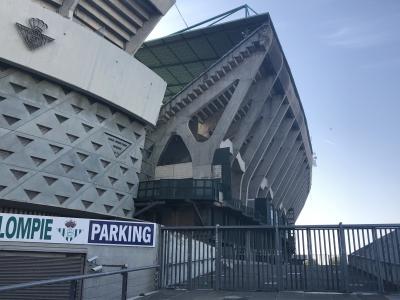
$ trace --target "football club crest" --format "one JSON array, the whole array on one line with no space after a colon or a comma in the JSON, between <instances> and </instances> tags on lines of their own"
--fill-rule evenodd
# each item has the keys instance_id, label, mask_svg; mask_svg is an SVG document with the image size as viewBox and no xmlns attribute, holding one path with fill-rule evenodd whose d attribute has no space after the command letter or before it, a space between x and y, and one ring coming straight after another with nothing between
<instances>
[{"instance_id":1,"label":"football club crest","mask_svg":"<svg viewBox=\"0 0 400 300\"><path fill-rule=\"evenodd\" d=\"M26 45L30 50L34 50L38 48L43 46L48 43L54 41L54 39L43 34L44 31L47 30L48 26L45 22L37 18L30 18L28 22L30 27L30 28L19 23L16 23L17 29L19 33L24 41Z\"/></svg>"},{"instance_id":2,"label":"football club crest","mask_svg":"<svg viewBox=\"0 0 400 300\"><path fill-rule=\"evenodd\" d=\"M76 223L74 220L70 219L65 222L65 228L58 228L59 233L65 238L67 242L70 242L79 235L82 231L82 229L74 228L76 227Z\"/></svg>"}]
</instances>

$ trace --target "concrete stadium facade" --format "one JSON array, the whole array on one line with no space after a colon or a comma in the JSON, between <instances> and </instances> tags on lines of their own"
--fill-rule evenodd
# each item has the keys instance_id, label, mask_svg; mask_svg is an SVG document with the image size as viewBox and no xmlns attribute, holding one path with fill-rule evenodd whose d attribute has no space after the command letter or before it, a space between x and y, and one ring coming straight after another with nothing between
<instances>
[{"instance_id":1,"label":"concrete stadium facade","mask_svg":"<svg viewBox=\"0 0 400 300\"><path fill-rule=\"evenodd\" d=\"M82 218L132 221L140 174L145 137L145 127L156 123L166 86L166 82L133 56L152 29L173 4L173 0L86 1L74 0L2 0L0 4L0 102L0 223L6 219L30 219L29 215L41 215L50 220L54 216L67 217L64 228L54 229L61 242L51 244L45 241L28 242L9 238L3 231L0 235L0 286L24 282L93 272L91 259L102 265L104 271L112 271L127 265L132 268L156 264L158 247L119 247L112 245L71 244L69 240L62 237L65 231L75 232L75 236L86 229L74 229ZM77 299L114 299L120 297L120 275L116 275L114 280L107 278L94 279L78 285L76 292ZM65 299L70 297L69 283L3 293L1 299L48 299ZM134 296L154 289L154 269L130 275L128 296ZM2 230L14 228L4 222Z\"/></svg>"},{"instance_id":2,"label":"concrete stadium facade","mask_svg":"<svg viewBox=\"0 0 400 300\"><path fill-rule=\"evenodd\" d=\"M141 181L136 206L136 216L170 225L256 224L294 223L303 207L311 187L313 155L306 119L294 81L269 15L265 14L224 24L187 31L146 43L135 55L167 81L167 93L155 129L151 129L146 139ZM239 37L228 50L217 43L228 35L234 38L235 30ZM186 82L176 84L183 72L196 74ZM213 50L204 49L196 52L194 45L203 45L208 43ZM208 62L197 74L193 64ZM214 58L207 60L206 53L214 50ZM175 93L170 91L179 84L181 89ZM190 52L196 53L196 59L190 58Z\"/></svg>"},{"instance_id":3,"label":"concrete stadium facade","mask_svg":"<svg viewBox=\"0 0 400 300\"><path fill-rule=\"evenodd\" d=\"M74 228L81 218L104 219L98 222L132 221L137 218L155 221L162 224L189 225L276 223L294 222L303 207L311 185L312 151L304 112L289 68L268 14L260 15L197 30L190 30L157 40L144 43L146 37L173 4L174 0L1 0L0 5L0 153L0 221L32 218L24 215L41 215L47 218L68 217L61 228L53 228L61 242L12 240L2 233L0 237L0 261L16 267L1 269L0 285L19 283L22 277L31 280L93 272L89 259L95 257L108 270L116 267L152 265L158 262L158 226L154 225L154 245L148 248L119 247L117 252L114 244L72 244L71 239L84 229ZM91 281L78 288L85 299L117 298L116 281L104 279ZM154 270L132 275L129 279L139 284L131 290L131 296L154 289ZM38 299L50 293L65 298L69 290L50 287L34 294ZM25 297L33 290L20 290L8 298ZM11 222L6 222L6 232L12 232ZM37 275L38 263L43 265L43 272ZM65 232L72 234L64 242Z\"/></svg>"},{"instance_id":4,"label":"concrete stadium facade","mask_svg":"<svg viewBox=\"0 0 400 300\"><path fill-rule=\"evenodd\" d=\"M0 16L2 29L0 37L3 46L0 52L1 65L0 74L1 182L0 200L4 209L16 208L28 211L40 211L56 214L90 215L132 218L134 208L133 199L136 195L142 158L141 151L144 145L145 125L155 123L165 88L165 82L132 56L152 28L174 2L167 1L131 1L129 6L118 0L112 5L82 1L34 1L18 0L0 2ZM43 33L55 40L31 51L17 30L16 23L28 26L29 18L38 18L47 23L48 29ZM120 31L128 31L126 27L130 28L130 39L119 43L112 35L121 36ZM101 31L94 31L94 20L104 25ZM107 16L113 16L122 9L114 25ZM84 17L83 10L93 18Z\"/></svg>"}]
</instances>

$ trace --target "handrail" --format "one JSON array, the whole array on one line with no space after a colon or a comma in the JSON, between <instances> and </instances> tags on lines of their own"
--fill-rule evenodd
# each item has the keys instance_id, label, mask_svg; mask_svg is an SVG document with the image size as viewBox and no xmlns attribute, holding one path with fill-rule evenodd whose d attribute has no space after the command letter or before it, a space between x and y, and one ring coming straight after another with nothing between
<instances>
[{"instance_id":1,"label":"handrail","mask_svg":"<svg viewBox=\"0 0 400 300\"><path fill-rule=\"evenodd\" d=\"M128 268L115 271L91 274L78 275L65 277L53 279L43 280L25 283L15 284L7 286L0 287L0 293L7 291L27 288L44 285L59 283L72 281L85 280L85 279L101 277L114 275L119 274L123 274L132 272L137 271L159 268L159 265L149 265L151 266L146 266L135 268Z\"/></svg>"},{"instance_id":2,"label":"handrail","mask_svg":"<svg viewBox=\"0 0 400 300\"><path fill-rule=\"evenodd\" d=\"M340 225L336 224L332 224L330 225L281 225L277 226L273 225L237 225L223 226L218 225L218 229L276 229L274 228L283 229L338 229L340 226L344 229L400 229L400 224L344 224ZM161 226L161 230L178 230L182 231L189 230L209 230L214 229L215 231L216 226Z\"/></svg>"},{"instance_id":3,"label":"handrail","mask_svg":"<svg viewBox=\"0 0 400 300\"><path fill-rule=\"evenodd\" d=\"M138 191L137 199L151 199L152 201L156 199L167 199L174 200L183 199L210 200L217 201L219 191L221 191L221 183L216 179L194 179L190 178L188 179L163 179L144 181L140 183ZM204 183L204 185L200 185L200 183Z\"/></svg>"}]
</instances>

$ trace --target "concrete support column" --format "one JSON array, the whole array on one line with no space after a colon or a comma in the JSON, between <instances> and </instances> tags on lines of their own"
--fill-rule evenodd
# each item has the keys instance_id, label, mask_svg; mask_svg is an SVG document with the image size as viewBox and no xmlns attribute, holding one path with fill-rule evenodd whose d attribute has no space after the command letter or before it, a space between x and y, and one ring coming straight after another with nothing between
<instances>
[{"instance_id":1,"label":"concrete support column","mask_svg":"<svg viewBox=\"0 0 400 300\"><path fill-rule=\"evenodd\" d=\"M304 161L304 154L302 154L299 159L286 173L282 180L280 184L275 190L274 202L277 206L278 207L282 202L282 195L286 188L288 188L296 175L298 174L299 170L303 167Z\"/></svg>"},{"instance_id":2,"label":"concrete support column","mask_svg":"<svg viewBox=\"0 0 400 300\"><path fill-rule=\"evenodd\" d=\"M292 191L296 186L298 184L305 180L307 166L304 162L298 170L296 174L292 174L291 178L290 178L288 183L286 184L282 190L281 197L281 201L282 205L288 204L290 203L292 199L288 198L288 197Z\"/></svg>"},{"instance_id":3,"label":"concrete support column","mask_svg":"<svg viewBox=\"0 0 400 300\"><path fill-rule=\"evenodd\" d=\"M268 52L261 52L257 54L253 54L253 56L248 59L248 63L246 65L246 69L241 76L240 80L228 104L225 108L221 116L220 120L224 120L218 123L212 135L209 140L205 142L209 149L215 149L219 148L220 143L224 140L225 135L232 123L234 118L247 94L250 88L253 83L259 69L267 53Z\"/></svg>"},{"instance_id":4,"label":"concrete support column","mask_svg":"<svg viewBox=\"0 0 400 300\"><path fill-rule=\"evenodd\" d=\"M289 154L296 146L300 147L301 142L296 140L299 134L299 130L294 130L292 129L289 133L284 144L283 144L281 149L278 152L271 165L265 172L265 178L267 178L270 187L276 178L277 175L284 162L287 158ZM258 193L260 193L259 197L264 197L259 189Z\"/></svg>"},{"instance_id":5,"label":"concrete support column","mask_svg":"<svg viewBox=\"0 0 400 300\"><path fill-rule=\"evenodd\" d=\"M296 199L300 189L303 184L307 183L308 179L307 172L307 168L301 170L296 178L289 187L283 194L282 199L282 203L285 207L289 207L293 206L293 203Z\"/></svg>"},{"instance_id":6,"label":"concrete support column","mask_svg":"<svg viewBox=\"0 0 400 300\"><path fill-rule=\"evenodd\" d=\"M249 184L248 190L248 198L252 199L256 198L258 190L262 181L265 177L266 170L270 168L273 162L276 158L277 153L287 139L290 130L295 120L291 118L285 118L282 122L279 128L274 135L273 140L265 150L255 169L253 171L252 177Z\"/></svg>"},{"instance_id":7,"label":"concrete support column","mask_svg":"<svg viewBox=\"0 0 400 300\"><path fill-rule=\"evenodd\" d=\"M248 192L248 188L249 182L251 178L252 172L255 168L259 162L265 149L267 148L284 117L288 109L288 105L283 103L280 107L276 115L268 129L266 130L262 140L255 140L258 144L254 150L248 147L249 151L244 154L244 159L246 163L246 170L242 178L240 187L241 191L241 198L243 201L247 200Z\"/></svg>"},{"instance_id":8,"label":"concrete support column","mask_svg":"<svg viewBox=\"0 0 400 300\"><path fill-rule=\"evenodd\" d=\"M295 212L297 207L299 206L301 202L304 198L307 195L305 194L306 192L308 193L307 187L307 183L304 183L299 191L299 192L295 199L290 207L294 209L292 210Z\"/></svg>"},{"instance_id":9,"label":"concrete support column","mask_svg":"<svg viewBox=\"0 0 400 300\"><path fill-rule=\"evenodd\" d=\"M279 172L277 176L277 179L272 183L271 188L274 194L273 202L275 206L276 204L276 200L275 202L276 194L277 192L284 179L288 172L292 167L294 168L299 162L302 157L304 157L304 154L300 147L293 157L288 158L285 162L284 165Z\"/></svg>"},{"instance_id":10,"label":"concrete support column","mask_svg":"<svg viewBox=\"0 0 400 300\"><path fill-rule=\"evenodd\" d=\"M287 167L295 158L296 156L299 152L300 147L302 143L300 140L295 140L295 141L289 151L287 151L286 155L282 155L282 157L277 159L274 163L274 164L266 176L268 178L269 182L269 186L271 187L273 186L275 182Z\"/></svg>"},{"instance_id":11,"label":"concrete support column","mask_svg":"<svg viewBox=\"0 0 400 300\"><path fill-rule=\"evenodd\" d=\"M275 200L280 202L276 205L284 205L285 202L286 204L286 200L284 197L286 194L287 190L291 188L296 182L298 180L302 180L301 176L303 173L306 166L306 165L303 158L297 167L290 172L288 174L283 182L285 182L277 189L276 193L276 197Z\"/></svg>"},{"instance_id":12,"label":"concrete support column","mask_svg":"<svg viewBox=\"0 0 400 300\"><path fill-rule=\"evenodd\" d=\"M245 118L238 122L237 128L234 133L233 156L236 157L236 156L249 134L255 123L263 112L263 109L259 109L265 106L268 100L268 96L272 88L273 77L269 77L260 80L255 83L251 88L248 94L247 98L252 99L252 104Z\"/></svg>"},{"instance_id":13,"label":"concrete support column","mask_svg":"<svg viewBox=\"0 0 400 300\"><path fill-rule=\"evenodd\" d=\"M298 193L299 193L302 186L309 183L310 179L308 175L309 171L309 168L306 168L301 176L302 178L302 180L297 181L297 184L292 189L287 192L287 195L285 195L284 194L283 199L288 199L289 202L285 202L288 207L293 207L294 203L296 200Z\"/></svg>"},{"instance_id":14,"label":"concrete support column","mask_svg":"<svg viewBox=\"0 0 400 300\"><path fill-rule=\"evenodd\" d=\"M281 95L271 97L263 108L258 121L256 125L252 128L251 133L251 138L250 142L246 144L245 149L242 146L240 152L246 164L249 164L253 158L261 143L267 135L267 132L274 123L277 118L282 118L286 112L288 106L283 104L285 97Z\"/></svg>"},{"instance_id":15,"label":"concrete support column","mask_svg":"<svg viewBox=\"0 0 400 300\"><path fill-rule=\"evenodd\" d=\"M310 185L306 185L302 195L298 199L294 207L294 213L296 219L303 208L309 193L310 189Z\"/></svg>"}]
</instances>

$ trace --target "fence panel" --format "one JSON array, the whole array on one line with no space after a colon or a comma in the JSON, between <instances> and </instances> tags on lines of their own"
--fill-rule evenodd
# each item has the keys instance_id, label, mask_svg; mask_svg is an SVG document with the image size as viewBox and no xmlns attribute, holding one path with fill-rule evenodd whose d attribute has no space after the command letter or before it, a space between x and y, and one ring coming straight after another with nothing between
<instances>
[{"instance_id":1,"label":"fence panel","mask_svg":"<svg viewBox=\"0 0 400 300\"><path fill-rule=\"evenodd\" d=\"M175 288L202 289L200 288L214 288L215 282L214 276L215 272L215 229L203 229L189 230L185 229L179 230L174 230L167 229L162 230L163 240L163 245L161 253L162 258L161 279L162 287Z\"/></svg>"},{"instance_id":2,"label":"fence panel","mask_svg":"<svg viewBox=\"0 0 400 300\"><path fill-rule=\"evenodd\" d=\"M343 225L304 226L232 226L184 227L163 227L162 232L163 243L161 253L162 259L161 282L163 287L198 289L249 290L274 290L323 291L347 292L358 291L369 292L400 291L400 225Z\"/></svg>"}]
</instances>

